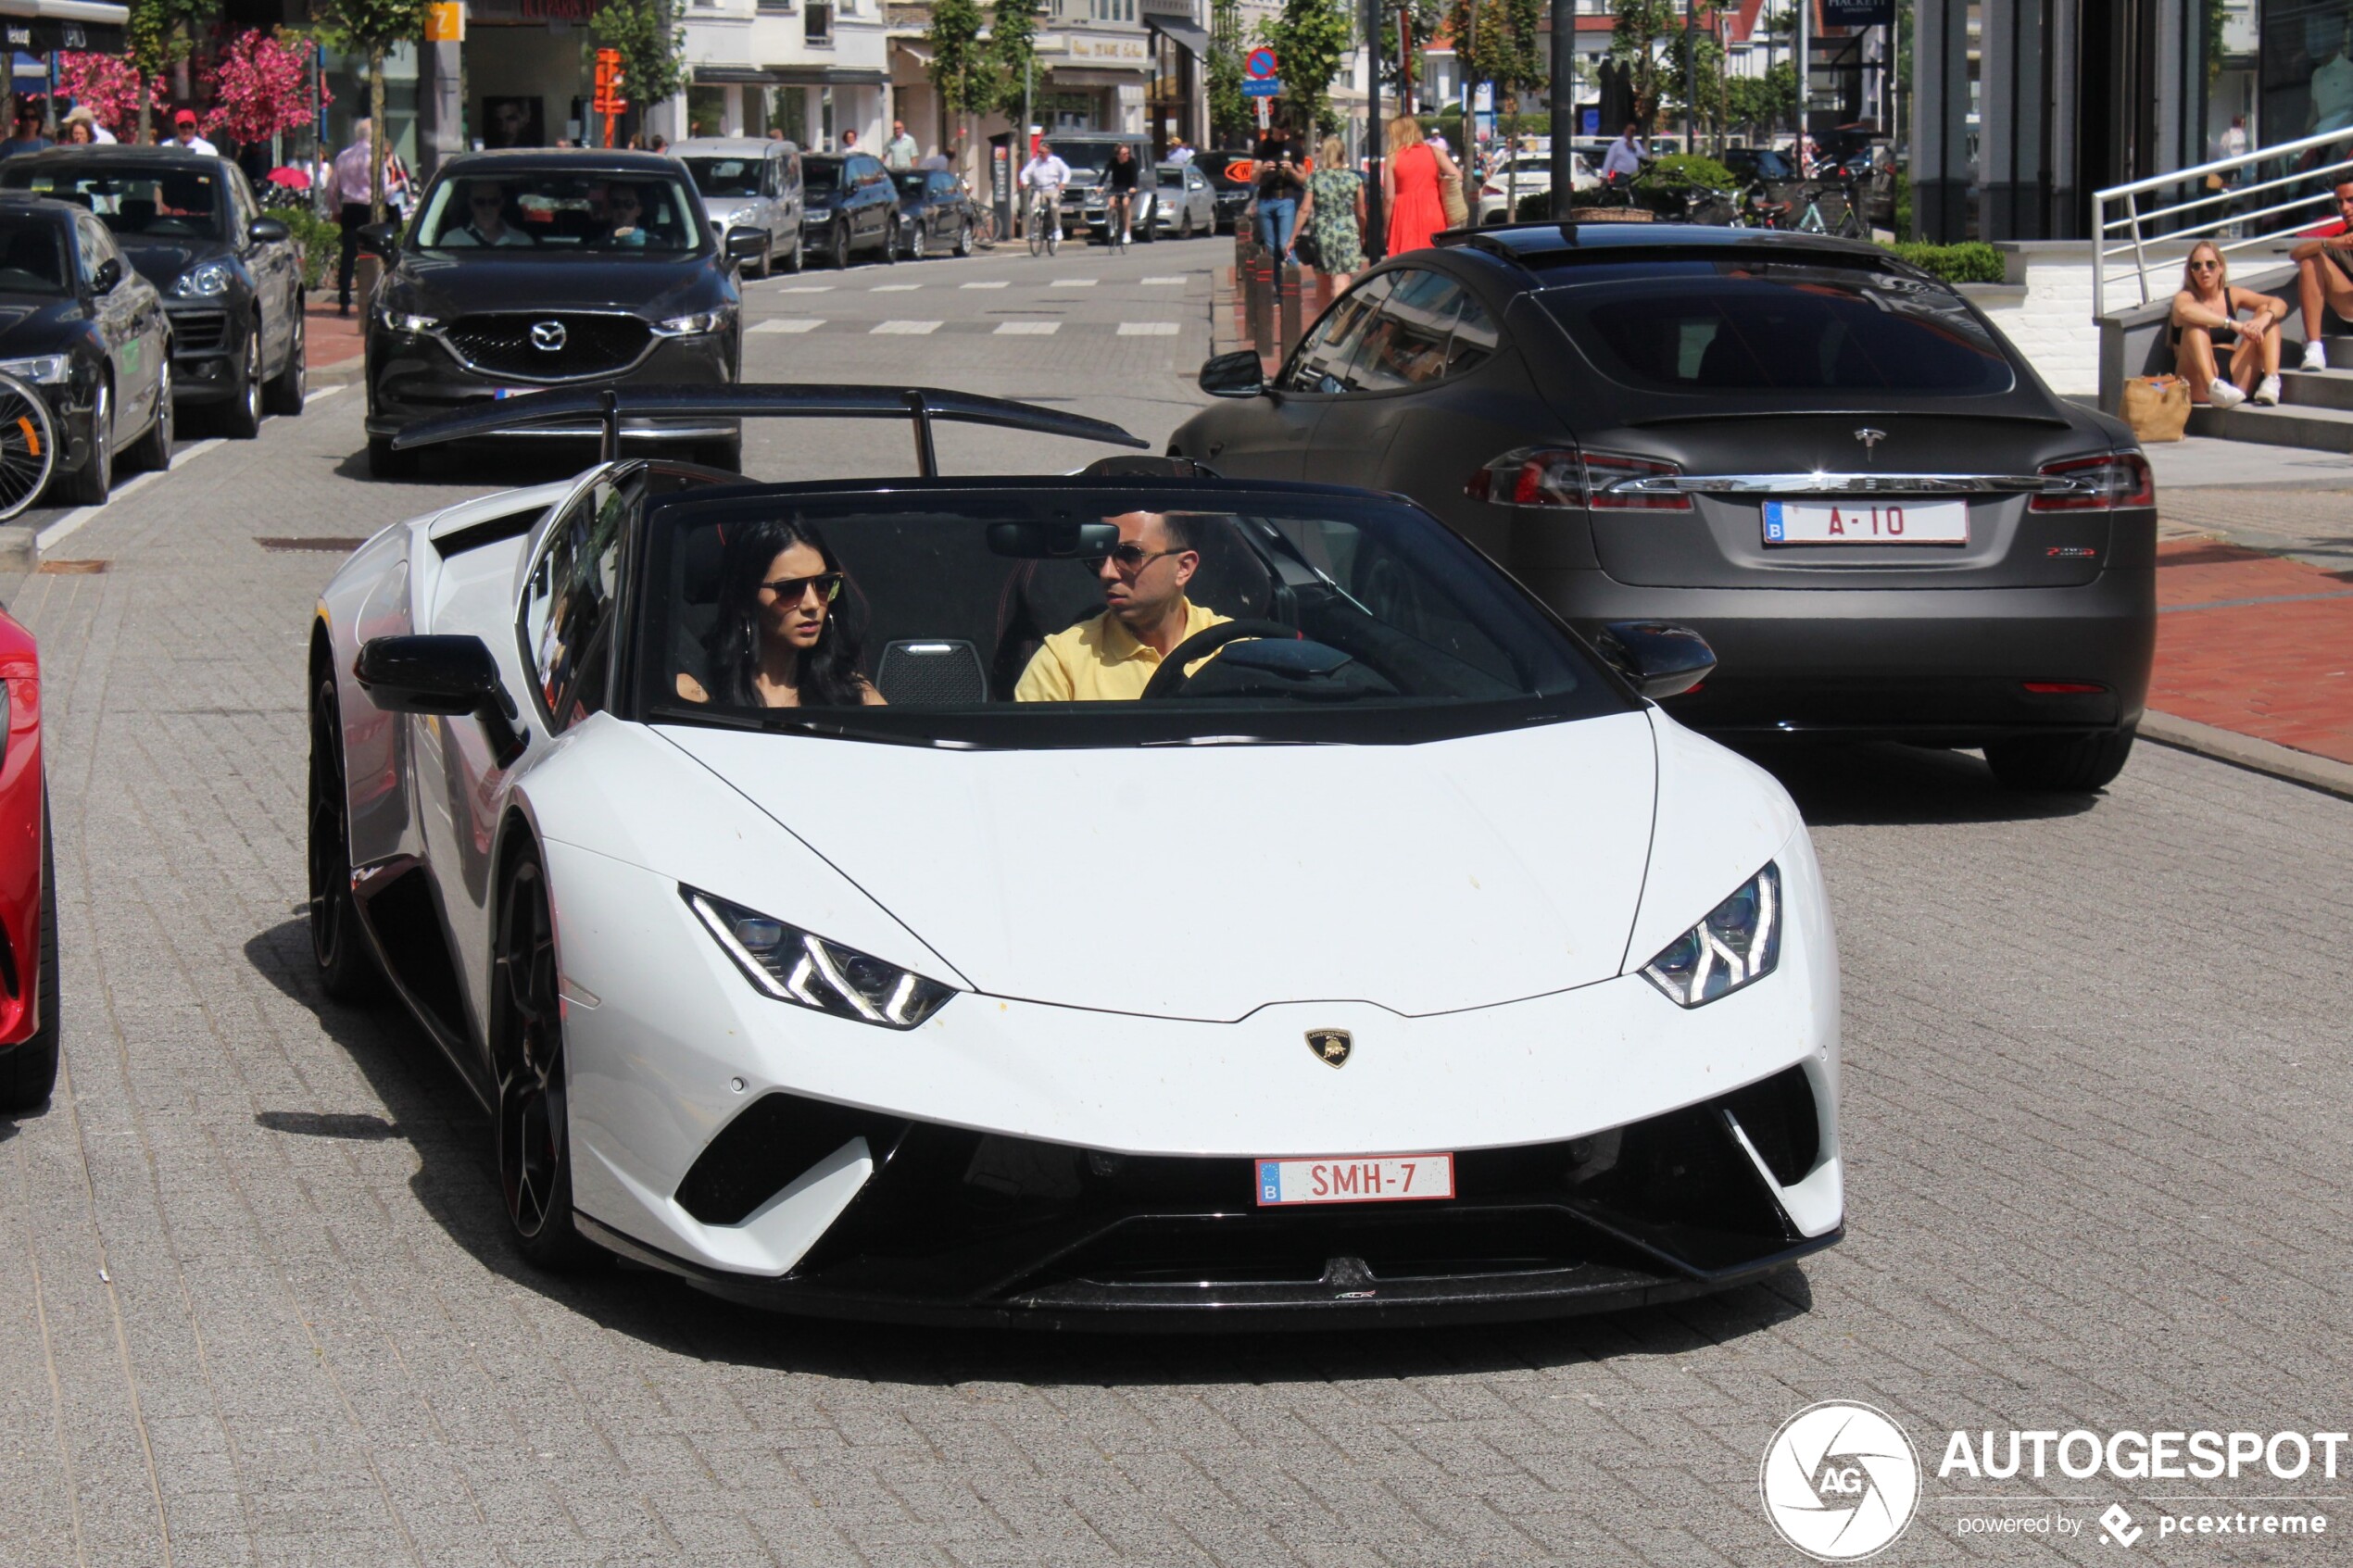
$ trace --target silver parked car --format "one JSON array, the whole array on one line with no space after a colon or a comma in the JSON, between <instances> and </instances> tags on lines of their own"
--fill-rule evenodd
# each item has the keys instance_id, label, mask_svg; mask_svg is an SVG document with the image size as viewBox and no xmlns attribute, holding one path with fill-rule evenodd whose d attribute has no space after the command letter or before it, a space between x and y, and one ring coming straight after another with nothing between
<instances>
[{"instance_id":1,"label":"silver parked car","mask_svg":"<svg viewBox=\"0 0 2353 1568\"><path fill-rule=\"evenodd\" d=\"M792 143L739 137L696 138L675 144L668 150L686 164L701 194L706 212L724 246L736 232L751 232L765 236L763 245L747 270L767 278L780 262L787 271L800 271L803 261L802 221L802 182L799 149Z\"/></svg>"},{"instance_id":2,"label":"silver parked car","mask_svg":"<svg viewBox=\"0 0 2353 1568\"><path fill-rule=\"evenodd\" d=\"M1217 227L1215 192L1207 176L1189 163L1178 164L1161 164L1155 171L1160 194L1154 207L1154 219L1161 232L1186 240L1199 233L1214 233Z\"/></svg>"}]
</instances>

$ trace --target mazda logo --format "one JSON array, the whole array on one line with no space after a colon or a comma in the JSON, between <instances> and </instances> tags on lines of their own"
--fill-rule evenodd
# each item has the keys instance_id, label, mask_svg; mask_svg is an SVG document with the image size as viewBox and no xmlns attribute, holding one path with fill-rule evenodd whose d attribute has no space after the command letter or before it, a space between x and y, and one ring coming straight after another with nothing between
<instances>
[{"instance_id":1,"label":"mazda logo","mask_svg":"<svg viewBox=\"0 0 2353 1568\"><path fill-rule=\"evenodd\" d=\"M528 331L534 347L546 352L559 352L565 346L567 332L564 324L559 320L547 320L534 323Z\"/></svg>"}]
</instances>

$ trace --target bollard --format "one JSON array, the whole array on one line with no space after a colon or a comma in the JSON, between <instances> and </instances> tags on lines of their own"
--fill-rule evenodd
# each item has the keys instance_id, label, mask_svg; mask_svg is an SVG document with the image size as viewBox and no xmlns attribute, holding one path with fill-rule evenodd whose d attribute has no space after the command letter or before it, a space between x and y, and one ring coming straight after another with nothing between
<instances>
[{"instance_id":1,"label":"bollard","mask_svg":"<svg viewBox=\"0 0 2353 1568\"><path fill-rule=\"evenodd\" d=\"M1279 282L1280 314L1280 356L1287 357L1302 336L1301 292L1302 282L1302 270L1295 262L1288 262L1280 269Z\"/></svg>"},{"instance_id":2,"label":"bollard","mask_svg":"<svg viewBox=\"0 0 2353 1568\"><path fill-rule=\"evenodd\" d=\"M1244 282L1246 318L1252 345L1262 358L1271 358L1276 352L1275 325L1273 301L1274 278L1269 257L1262 248L1253 245L1249 247L1248 259L1239 268Z\"/></svg>"}]
</instances>

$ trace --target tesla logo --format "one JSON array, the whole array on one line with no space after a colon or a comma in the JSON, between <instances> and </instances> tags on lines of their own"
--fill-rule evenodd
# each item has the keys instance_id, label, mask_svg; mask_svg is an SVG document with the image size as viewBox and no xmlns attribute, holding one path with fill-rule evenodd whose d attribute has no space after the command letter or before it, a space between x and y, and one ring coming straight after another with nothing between
<instances>
[{"instance_id":1,"label":"tesla logo","mask_svg":"<svg viewBox=\"0 0 2353 1568\"><path fill-rule=\"evenodd\" d=\"M1349 1030L1319 1029L1305 1032L1306 1042L1318 1060L1335 1068L1342 1067L1352 1052L1353 1037Z\"/></svg>"},{"instance_id":2,"label":"tesla logo","mask_svg":"<svg viewBox=\"0 0 2353 1568\"><path fill-rule=\"evenodd\" d=\"M533 346L542 351L556 352L563 348L567 336L566 328L560 320L547 320L535 323L528 329Z\"/></svg>"},{"instance_id":3,"label":"tesla logo","mask_svg":"<svg viewBox=\"0 0 2353 1568\"><path fill-rule=\"evenodd\" d=\"M1864 445L1868 457L1875 458L1875 448L1878 444L1886 438L1886 432L1867 427L1854 432L1855 438Z\"/></svg>"}]
</instances>

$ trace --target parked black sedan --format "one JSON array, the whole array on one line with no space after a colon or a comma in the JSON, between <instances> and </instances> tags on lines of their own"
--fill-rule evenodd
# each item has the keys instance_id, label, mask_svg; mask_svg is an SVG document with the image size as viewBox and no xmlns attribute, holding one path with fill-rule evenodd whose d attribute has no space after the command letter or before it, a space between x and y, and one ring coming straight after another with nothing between
<instances>
[{"instance_id":1,"label":"parked black sedan","mask_svg":"<svg viewBox=\"0 0 2353 1568\"><path fill-rule=\"evenodd\" d=\"M865 154L806 155L803 159L804 204L804 244L810 253L841 270L849 266L854 253L873 248L886 263L898 261L900 249L900 192L879 160Z\"/></svg>"},{"instance_id":2,"label":"parked black sedan","mask_svg":"<svg viewBox=\"0 0 2353 1568\"><path fill-rule=\"evenodd\" d=\"M738 379L741 343L737 256L721 247L685 167L658 154L525 150L462 155L445 161L404 238L388 224L363 230L363 243L389 261L368 321L365 369L370 470L380 478L409 472L415 454L393 449L390 438L409 424L523 391L632 382L725 385ZM693 444L701 461L732 468L740 460L740 433L735 421L640 420L623 425L626 438ZM743 230L728 244L756 257L763 236ZM586 423L531 433L583 436L596 433Z\"/></svg>"},{"instance_id":3,"label":"parked black sedan","mask_svg":"<svg viewBox=\"0 0 2353 1568\"><path fill-rule=\"evenodd\" d=\"M890 174L898 193L901 227L900 250L912 260L950 251L960 257L971 255L973 248L973 202L957 175L948 170L909 170Z\"/></svg>"},{"instance_id":4,"label":"parked black sedan","mask_svg":"<svg viewBox=\"0 0 2353 1568\"><path fill-rule=\"evenodd\" d=\"M128 266L111 236L90 212L71 204L12 193L0 194L0 370L36 389L45 407L26 410L0 432L0 468L21 473L20 457L47 470L49 490L76 504L101 504L111 487L118 449L134 466L161 468L169 463L172 438L172 381L168 324L156 289ZM54 462L42 463L43 423ZM26 493L4 497L19 508L33 497Z\"/></svg>"},{"instance_id":5,"label":"parked black sedan","mask_svg":"<svg viewBox=\"0 0 2353 1568\"><path fill-rule=\"evenodd\" d=\"M258 435L263 413L299 414L307 396L301 258L284 221L264 215L243 171L228 158L192 153L176 146L143 147L118 145L56 148L0 162L0 186L48 194L92 210L113 235L132 266L158 290L170 320L176 402L182 407L215 407L227 435L245 439Z\"/></svg>"},{"instance_id":6,"label":"parked black sedan","mask_svg":"<svg viewBox=\"0 0 2353 1568\"><path fill-rule=\"evenodd\" d=\"M2123 766L2146 696L2154 642L2155 506L2150 472L2127 426L2052 395L2020 354L1956 291L1871 245L1798 234L1674 226L1524 224L1457 232L1370 270L1315 323L1270 384L1248 351L1204 366L1202 387L1228 399L1181 425L1169 449L1235 476L1350 483L1404 493L1432 509L1589 634L1611 621L1658 621L1696 628L1717 650L1718 671L1668 709L1696 728L1781 735L1818 734L1982 746L1997 776L2019 787L2083 790L2105 784Z\"/></svg>"}]
</instances>

